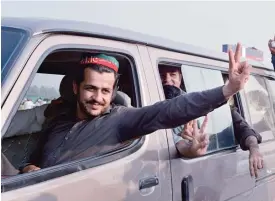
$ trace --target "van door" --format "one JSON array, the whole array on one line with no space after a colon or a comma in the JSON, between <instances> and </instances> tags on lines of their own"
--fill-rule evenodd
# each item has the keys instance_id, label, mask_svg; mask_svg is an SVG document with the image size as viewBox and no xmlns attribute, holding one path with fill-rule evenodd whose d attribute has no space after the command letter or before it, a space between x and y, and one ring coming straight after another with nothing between
<instances>
[{"instance_id":1,"label":"van door","mask_svg":"<svg viewBox=\"0 0 275 201\"><path fill-rule=\"evenodd\" d=\"M60 200L72 201L79 200L83 201L98 200L102 201L119 200L139 201L142 200L160 200L167 201L172 199L171 184L171 177L167 141L165 132L158 131L153 134L148 135L115 153L109 153L103 156L90 159L90 163L95 165L93 167L82 170L81 162L79 162L79 171L71 173L61 170L65 166L52 167L33 172L2 179L2 192L1 197L3 201L11 201L50 200L55 201ZM133 64L135 68L139 94L137 94L141 101L142 106L151 104L150 94L147 87L147 82L143 66L137 46L132 44L102 39L77 36L63 35L51 35L41 42L32 54L28 60L23 69L7 98L2 108L2 135L6 131L24 95L31 83L40 65L49 53L63 49L101 51L106 51L129 55L133 60ZM54 176L56 171L61 172L65 176ZM51 179L45 179L50 173ZM27 185L25 181L32 183Z\"/></svg>"},{"instance_id":2,"label":"van door","mask_svg":"<svg viewBox=\"0 0 275 201\"><path fill-rule=\"evenodd\" d=\"M204 156L192 159L181 158L177 153L173 139L171 130L166 130L168 139L171 162L172 181L173 191L173 200L179 200L188 201L186 200L199 201L204 200L215 201L228 200L233 199L243 201L244 199L238 196L244 193L251 194L255 185L255 179L250 177L248 158L248 153L236 148L232 126L232 119L228 104L217 109L210 114L209 122L207 127L207 131L210 135L210 145L212 145L209 153ZM204 90L224 85L220 69L227 67L227 63L199 57L162 50L154 48L148 48L149 53L157 81L158 85L158 89L162 100L164 99L163 91L158 70L159 64L181 68L184 82L187 92L198 91ZM252 196L244 200L257 201Z\"/></svg>"},{"instance_id":3,"label":"van door","mask_svg":"<svg viewBox=\"0 0 275 201\"><path fill-rule=\"evenodd\" d=\"M259 146L264 160L264 167L263 171L260 171L259 176L256 181L256 185L252 196L258 200L263 200L274 201L275 197L275 191L274 193L275 185L275 80L258 75L251 75L249 80L244 89L242 95L244 101L245 111L249 116L251 120L251 125L262 137L262 142Z\"/></svg>"}]
</instances>

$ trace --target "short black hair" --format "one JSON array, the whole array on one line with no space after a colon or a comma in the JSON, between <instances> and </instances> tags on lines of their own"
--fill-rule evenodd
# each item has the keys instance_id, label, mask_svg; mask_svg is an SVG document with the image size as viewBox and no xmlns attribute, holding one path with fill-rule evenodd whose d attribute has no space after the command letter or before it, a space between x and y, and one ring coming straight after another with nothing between
<instances>
[{"instance_id":1,"label":"short black hair","mask_svg":"<svg viewBox=\"0 0 275 201\"><path fill-rule=\"evenodd\" d=\"M115 77L115 82L114 86L115 88L118 82L119 76L119 74L117 72L112 69L109 68L102 65L93 64L90 64L86 65L80 65L78 69L77 70L76 74L75 79L74 79L77 85L81 85L80 84L84 79L84 72L86 68L89 68L97 72L102 74L103 73L113 73Z\"/></svg>"}]
</instances>

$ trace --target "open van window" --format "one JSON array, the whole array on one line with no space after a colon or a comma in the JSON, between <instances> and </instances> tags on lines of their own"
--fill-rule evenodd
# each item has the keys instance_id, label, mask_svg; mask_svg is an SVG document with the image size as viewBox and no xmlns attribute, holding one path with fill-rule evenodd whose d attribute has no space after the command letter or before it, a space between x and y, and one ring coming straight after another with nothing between
<instances>
[{"instance_id":1,"label":"open van window","mask_svg":"<svg viewBox=\"0 0 275 201\"><path fill-rule=\"evenodd\" d=\"M222 75L220 71L213 70L209 69L205 69L197 67L187 66L188 70L184 68L184 64L182 68L178 65L170 66L172 65L164 65L162 64L158 66L159 70L160 76L163 86L167 85L171 85L177 88L181 91L177 95L195 91L200 91L212 88L223 84ZM209 118L208 123L206 129L206 133L210 135L209 140L209 145L207 151L209 153L221 150L235 146L235 140L230 111L228 105L226 105L208 114ZM182 140L180 133L183 131L184 125L183 126L172 129L175 144ZM204 117L198 118L198 124L199 128L202 125ZM164 87L164 92L166 97L166 87ZM220 119L225 120L221 122ZM208 78L211 77L211 79Z\"/></svg>"},{"instance_id":2,"label":"open van window","mask_svg":"<svg viewBox=\"0 0 275 201\"><path fill-rule=\"evenodd\" d=\"M59 116L64 110L54 106L60 101L60 96L69 103L72 110L76 104L73 94L73 77L79 62L83 53L88 51L60 50L48 55L39 68L32 81L25 94L23 100L19 100L21 104L2 139L2 152L13 166L18 169L29 160L30 156L36 148L43 133L44 126L50 122L54 115ZM113 103L117 105L122 105L128 107L140 107L139 103L136 84L137 80L134 73L132 60L126 55L119 54L105 53L113 56L118 60L120 65L119 71L120 77L117 94L113 99ZM100 158L100 164L107 163L109 159L104 162L104 158L130 148L130 145L134 146L140 142L140 139L135 139L113 146L106 146L105 151L81 158L81 162L71 161L60 168L60 163L58 169L54 166L43 169L42 176L44 181L55 177L62 176L68 172L72 172L79 171L79 164L84 169L92 167L96 165L96 158ZM22 182L18 178L19 187L35 183L41 181L41 177L36 179L25 178L23 174L15 177L23 177ZM112 156L113 161L124 156L120 154L116 156ZM91 54L97 54L102 52L93 51ZM14 188L12 182L9 190ZM54 175L48 173L52 173L58 170ZM15 187L18 188L18 184L14 184Z\"/></svg>"}]
</instances>

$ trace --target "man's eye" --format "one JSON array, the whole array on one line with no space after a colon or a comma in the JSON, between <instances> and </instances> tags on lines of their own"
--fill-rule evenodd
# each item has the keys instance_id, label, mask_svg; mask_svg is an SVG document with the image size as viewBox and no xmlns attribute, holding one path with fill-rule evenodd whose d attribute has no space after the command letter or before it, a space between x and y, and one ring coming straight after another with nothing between
<instances>
[{"instance_id":1,"label":"man's eye","mask_svg":"<svg viewBox=\"0 0 275 201\"><path fill-rule=\"evenodd\" d=\"M107 94L110 93L110 90L104 89L102 90L103 94Z\"/></svg>"},{"instance_id":2,"label":"man's eye","mask_svg":"<svg viewBox=\"0 0 275 201\"><path fill-rule=\"evenodd\" d=\"M177 74L176 73L172 73L171 75L172 77L176 77Z\"/></svg>"},{"instance_id":3,"label":"man's eye","mask_svg":"<svg viewBox=\"0 0 275 201\"><path fill-rule=\"evenodd\" d=\"M91 87L86 87L85 90L93 92L91 91L95 91L95 88Z\"/></svg>"}]
</instances>

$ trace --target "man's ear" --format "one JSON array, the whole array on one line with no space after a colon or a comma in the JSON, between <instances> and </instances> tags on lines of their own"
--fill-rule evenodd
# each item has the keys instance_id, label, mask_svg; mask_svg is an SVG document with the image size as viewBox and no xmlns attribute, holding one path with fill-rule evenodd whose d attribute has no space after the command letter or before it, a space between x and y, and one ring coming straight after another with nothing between
<instances>
[{"instance_id":1,"label":"man's ear","mask_svg":"<svg viewBox=\"0 0 275 201\"><path fill-rule=\"evenodd\" d=\"M75 81L74 79L73 84L73 91L76 96L77 94L77 90L78 86L76 82Z\"/></svg>"}]
</instances>

